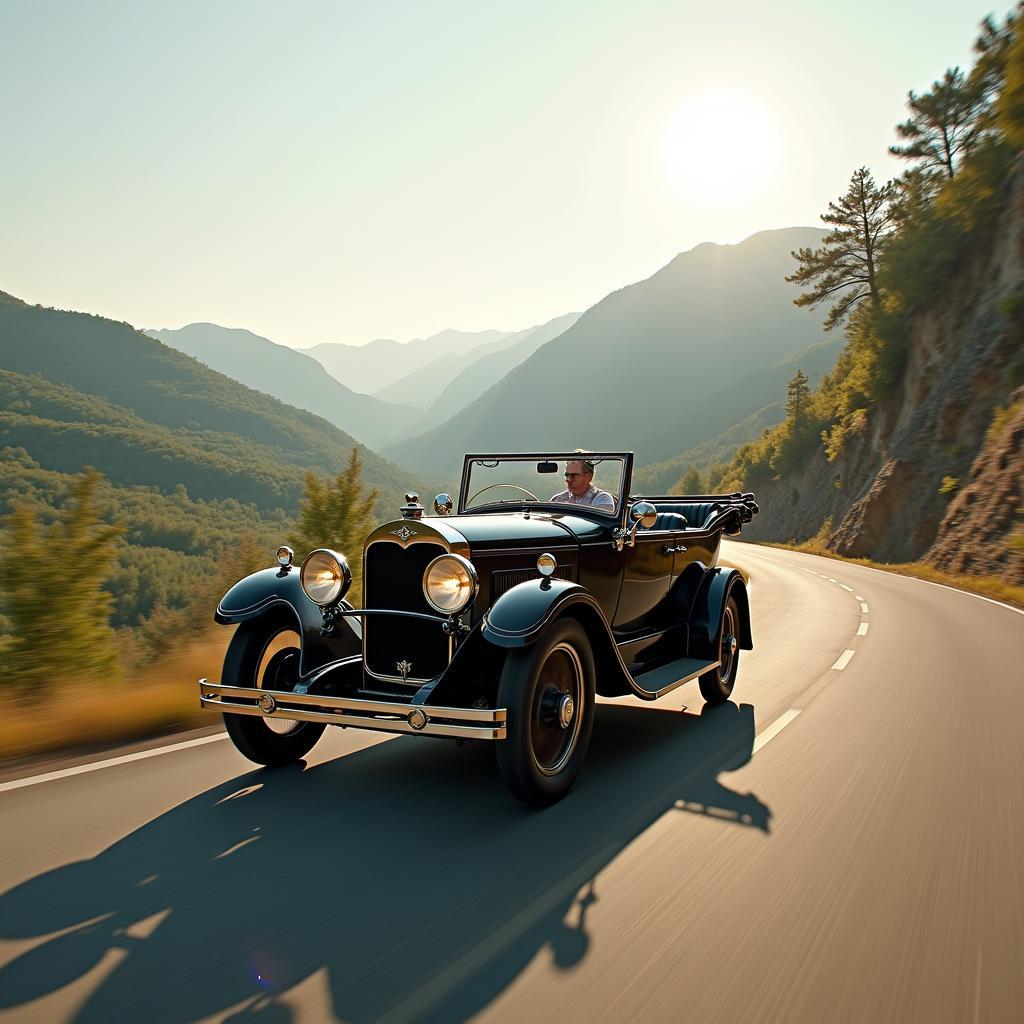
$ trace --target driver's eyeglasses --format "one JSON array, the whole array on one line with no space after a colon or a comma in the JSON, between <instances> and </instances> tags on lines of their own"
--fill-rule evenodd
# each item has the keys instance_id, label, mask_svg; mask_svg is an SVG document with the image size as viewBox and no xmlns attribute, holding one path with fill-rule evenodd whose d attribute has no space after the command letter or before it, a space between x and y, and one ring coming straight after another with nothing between
<instances>
[{"instance_id":1,"label":"driver's eyeglasses","mask_svg":"<svg viewBox=\"0 0 1024 1024\"><path fill-rule=\"evenodd\" d=\"M566 472L563 476L567 479L569 479L585 475L584 473L572 472Z\"/></svg>"}]
</instances>

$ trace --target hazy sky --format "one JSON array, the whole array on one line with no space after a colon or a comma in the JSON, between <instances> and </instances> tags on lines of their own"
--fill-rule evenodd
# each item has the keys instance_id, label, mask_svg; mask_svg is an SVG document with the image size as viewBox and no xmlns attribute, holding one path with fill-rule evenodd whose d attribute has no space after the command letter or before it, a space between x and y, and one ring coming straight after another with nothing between
<instances>
[{"instance_id":1,"label":"hazy sky","mask_svg":"<svg viewBox=\"0 0 1024 1024\"><path fill-rule=\"evenodd\" d=\"M446 327L516 329L591 305L610 291L644 277L700 241L734 242L764 228L812 224L863 162L881 178L898 172L887 152L909 88L923 90L951 64L968 65L980 18L1009 9L966 0L757 1L726 5L656 0L358 2L0 2L0 288L33 302L94 312L145 327L177 327L196 320L243 327L291 345L425 335Z\"/></svg>"}]
</instances>

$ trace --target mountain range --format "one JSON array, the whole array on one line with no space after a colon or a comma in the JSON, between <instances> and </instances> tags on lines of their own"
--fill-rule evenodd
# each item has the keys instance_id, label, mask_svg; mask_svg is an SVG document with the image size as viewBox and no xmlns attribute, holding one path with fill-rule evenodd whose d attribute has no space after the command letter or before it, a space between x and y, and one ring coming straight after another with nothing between
<instances>
[{"instance_id":1,"label":"mountain range","mask_svg":"<svg viewBox=\"0 0 1024 1024\"><path fill-rule=\"evenodd\" d=\"M169 493L183 483L190 495L205 499L234 499L264 508L296 508L303 491L305 472L338 473L357 441L326 420L249 388L126 324L87 314L32 306L0 291L0 447L21 448L43 467L66 473L79 472L85 464L95 466L116 484L151 485ZM397 498L416 478L363 447L364 478L380 491L382 510L393 511Z\"/></svg>"},{"instance_id":2,"label":"mountain range","mask_svg":"<svg viewBox=\"0 0 1024 1024\"><path fill-rule=\"evenodd\" d=\"M146 330L147 335L191 356L213 369L288 404L317 414L371 447L377 447L404 435L417 423L419 412L408 406L390 403L348 388L329 374L319 362L304 352L274 342L247 330L206 323L194 323L179 329Z\"/></svg>"},{"instance_id":3,"label":"mountain range","mask_svg":"<svg viewBox=\"0 0 1024 1024\"><path fill-rule=\"evenodd\" d=\"M614 292L583 314L572 326L542 346L485 393L435 428L383 449L388 458L428 473L450 472L462 451L510 451L551 448L632 449L640 465L662 461L715 436L783 397L798 352L807 362L799 367L819 375L829 369L841 346L823 338L819 315L793 306L798 290L784 280L793 267L792 250L820 244L823 232L814 228L791 228L757 233L736 246L706 243L679 255L652 277Z\"/></svg>"}]
</instances>

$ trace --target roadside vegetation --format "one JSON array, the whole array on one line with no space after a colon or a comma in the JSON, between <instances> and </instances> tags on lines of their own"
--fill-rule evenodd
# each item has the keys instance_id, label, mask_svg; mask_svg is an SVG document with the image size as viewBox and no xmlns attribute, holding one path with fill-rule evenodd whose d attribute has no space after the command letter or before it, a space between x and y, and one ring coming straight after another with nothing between
<instances>
[{"instance_id":1,"label":"roadside vegetation","mask_svg":"<svg viewBox=\"0 0 1024 1024\"><path fill-rule=\"evenodd\" d=\"M364 488L360 452L353 447L344 471L329 479L310 472L297 516L265 518L237 502L191 502L182 488L170 496L142 488L114 488L93 468L74 478L41 470L24 452L5 452L4 466L20 466L16 479L6 475L8 509L0 524L0 655L4 668L0 690L0 756L9 759L76 747L83 748L146 737L191 726L216 724L216 717L200 712L195 684L200 676L217 677L232 631L211 621L217 601L238 578L272 564L275 548L287 537L295 548L297 561L316 545L346 550L357 573L362 534L372 527L376 492ZM156 539L194 553L148 544Z\"/></svg>"}]
</instances>

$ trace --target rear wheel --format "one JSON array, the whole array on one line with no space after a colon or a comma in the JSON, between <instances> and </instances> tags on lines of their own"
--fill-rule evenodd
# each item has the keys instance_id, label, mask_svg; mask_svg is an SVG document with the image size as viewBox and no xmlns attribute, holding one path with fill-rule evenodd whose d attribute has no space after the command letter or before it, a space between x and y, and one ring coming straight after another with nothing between
<instances>
[{"instance_id":1,"label":"rear wheel","mask_svg":"<svg viewBox=\"0 0 1024 1024\"><path fill-rule=\"evenodd\" d=\"M729 698L733 690L737 673L739 660L738 631L740 621L738 605L734 597L730 595L723 610L719 636L718 658L720 663L718 667L707 672L699 677L699 686L704 699L711 704L721 704Z\"/></svg>"},{"instance_id":2,"label":"rear wheel","mask_svg":"<svg viewBox=\"0 0 1024 1024\"><path fill-rule=\"evenodd\" d=\"M510 792L526 804L541 806L557 801L566 794L581 769L590 740L594 717L595 669L588 636L580 623L568 618L554 625L545 637L533 646L510 652L503 667L498 690L498 705L507 708L507 738L495 745L499 773Z\"/></svg>"},{"instance_id":3,"label":"rear wheel","mask_svg":"<svg viewBox=\"0 0 1024 1024\"><path fill-rule=\"evenodd\" d=\"M290 692L298 682L301 639L292 622L284 619L243 621L238 627L226 653L222 677L224 684ZM239 751L255 763L271 766L297 761L311 749L323 733L326 725L320 724L225 713L223 717L227 733Z\"/></svg>"}]
</instances>

